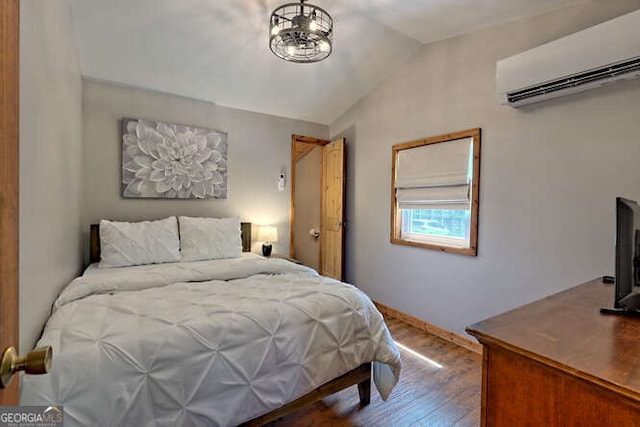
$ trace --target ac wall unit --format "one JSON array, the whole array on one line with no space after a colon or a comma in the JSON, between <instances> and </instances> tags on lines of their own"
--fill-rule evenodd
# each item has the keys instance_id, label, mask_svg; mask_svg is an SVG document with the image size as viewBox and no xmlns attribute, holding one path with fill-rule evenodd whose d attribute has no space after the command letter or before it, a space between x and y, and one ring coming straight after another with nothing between
<instances>
[{"instance_id":1,"label":"ac wall unit","mask_svg":"<svg viewBox=\"0 0 640 427\"><path fill-rule=\"evenodd\" d=\"M497 61L497 88L501 104L516 107L599 87L616 82L640 77L640 9L636 11L510 57Z\"/></svg>"}]
</instances>

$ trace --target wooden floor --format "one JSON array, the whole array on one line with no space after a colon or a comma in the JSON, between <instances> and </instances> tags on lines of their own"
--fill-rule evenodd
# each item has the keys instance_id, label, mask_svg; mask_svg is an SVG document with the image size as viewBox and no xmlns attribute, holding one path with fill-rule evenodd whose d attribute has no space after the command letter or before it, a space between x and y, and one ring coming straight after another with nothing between
<instances>
[{"instance_id":1,"label":"wooden floor","mask_svg":"<svg viewBox=\"0 0 640 427\"><path fill-rule=\"evenodd\" d=\"M403 364L400 381L387 401L383 402L372 384L371 404L360 409L357 387L353 386L306 408L270 423L269 427L296 426L453 426L459 427L480 425L481 383L481 356L424 332L396 319L387 318L386 322L395 341L442 365L441 369L400 348Z\"/></svg>"}]
</instances>

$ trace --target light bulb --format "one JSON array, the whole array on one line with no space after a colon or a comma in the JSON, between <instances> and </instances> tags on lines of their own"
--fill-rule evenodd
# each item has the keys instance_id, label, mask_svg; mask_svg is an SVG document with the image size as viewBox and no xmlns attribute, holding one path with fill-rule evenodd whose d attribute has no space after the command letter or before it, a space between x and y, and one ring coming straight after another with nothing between
<instances>
[{"instance_id":1,"label":"light bulb","mask_svg":"<svg viewBox=\"0 0 640 427\"><path fill-rule=\"evenodd\" d=\"M296 50L295 46L291 45L287 46L287 53L290 55L294 55Z\"/></svg>"},{"instance_id":2,"label":"light bulb","mask_svg":"<svg viewBox=\"0 0 640 427\"><path fill-rule=\"evenodd\" d=\"M330 49L329 44L327 42L323 41L320 44L320 50L324 52L328 52Z\"/></svg>"},{"instance_id":3,"label":"light bulb","mask_svg":"<svg viewBox=\"0 0 640 427\"><path fill-rule=\"evenodd\" d=\"M278 34L279 32L279 27L276 25L274 25L271 30L271 34L274 36Z\"/></svg>"},{"instance_id":4,"label":"light bulb","mask_svg":"<svg viewBox=\"0 0 640 427\"><path fill-rule=\"evenodd\" d=\"M313 21L310 22L309 26L309 30L312 31L316 31L317 29L317 24L314 19Z\"/></svg>"}]
</instances>

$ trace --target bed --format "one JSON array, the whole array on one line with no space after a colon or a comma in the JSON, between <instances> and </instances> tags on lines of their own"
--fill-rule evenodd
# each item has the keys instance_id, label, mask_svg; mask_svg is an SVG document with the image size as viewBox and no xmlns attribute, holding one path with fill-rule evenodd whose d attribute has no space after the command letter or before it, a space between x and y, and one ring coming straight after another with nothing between
<instances>
[{"instance_id":1,"label":"bed","mask_svg":"<svg viewBox=\"0 0 640 427\"><path fill-rule=\"evenodd\" d=\"M346 387L357 384L362 406L368 404L371 378L385 401L398 380L401 367L400 356L381 315L368 297L354 286L321 276L310 268L281 259L269 259L250 253L252 224L242 223L236 246L243 242L240 256L185 261L188 246L187 227L180 222L181 258L177 261L106 268L98 267L105 257L97 225L92 226L90 248L92 265L60 292L37 346L53 346L54 355L51 372L47 375L22 377L21 405L63 405L66 426L107 425L200 426L261 425ZM191 243L199 252L205 243L196 241L208 235L200 227L193 234ZM224 236L217 234L214 240L225 241ZM136 234L125 230L121 235Z\"/></svg>"}]
</instances>

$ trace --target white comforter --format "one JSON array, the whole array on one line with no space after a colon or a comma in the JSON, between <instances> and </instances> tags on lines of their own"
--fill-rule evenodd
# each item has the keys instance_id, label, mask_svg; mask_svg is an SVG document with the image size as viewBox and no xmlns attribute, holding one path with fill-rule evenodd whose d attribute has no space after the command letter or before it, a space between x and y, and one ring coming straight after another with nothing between
<instances>
[{"instance_id":1,"label":"white comforter","mask_svg":"<svg viewBox=\"0 0 640 427\"><path fill-rule=\"evenodd\" d=\"M235 425L261 415L303 395L332 379L366 362L373 361L374 381L383 399L387 398L399 378L400 357L380 314L367 296L353 286L317 275L313 270L282 260L246 256L236 259L105 269L90 268L62 291L37 346L52 345L54 354L52 369L49 375L22 377L21 405L63 405L66 426L128 426Z\"/></svg>"}]
</instances>

